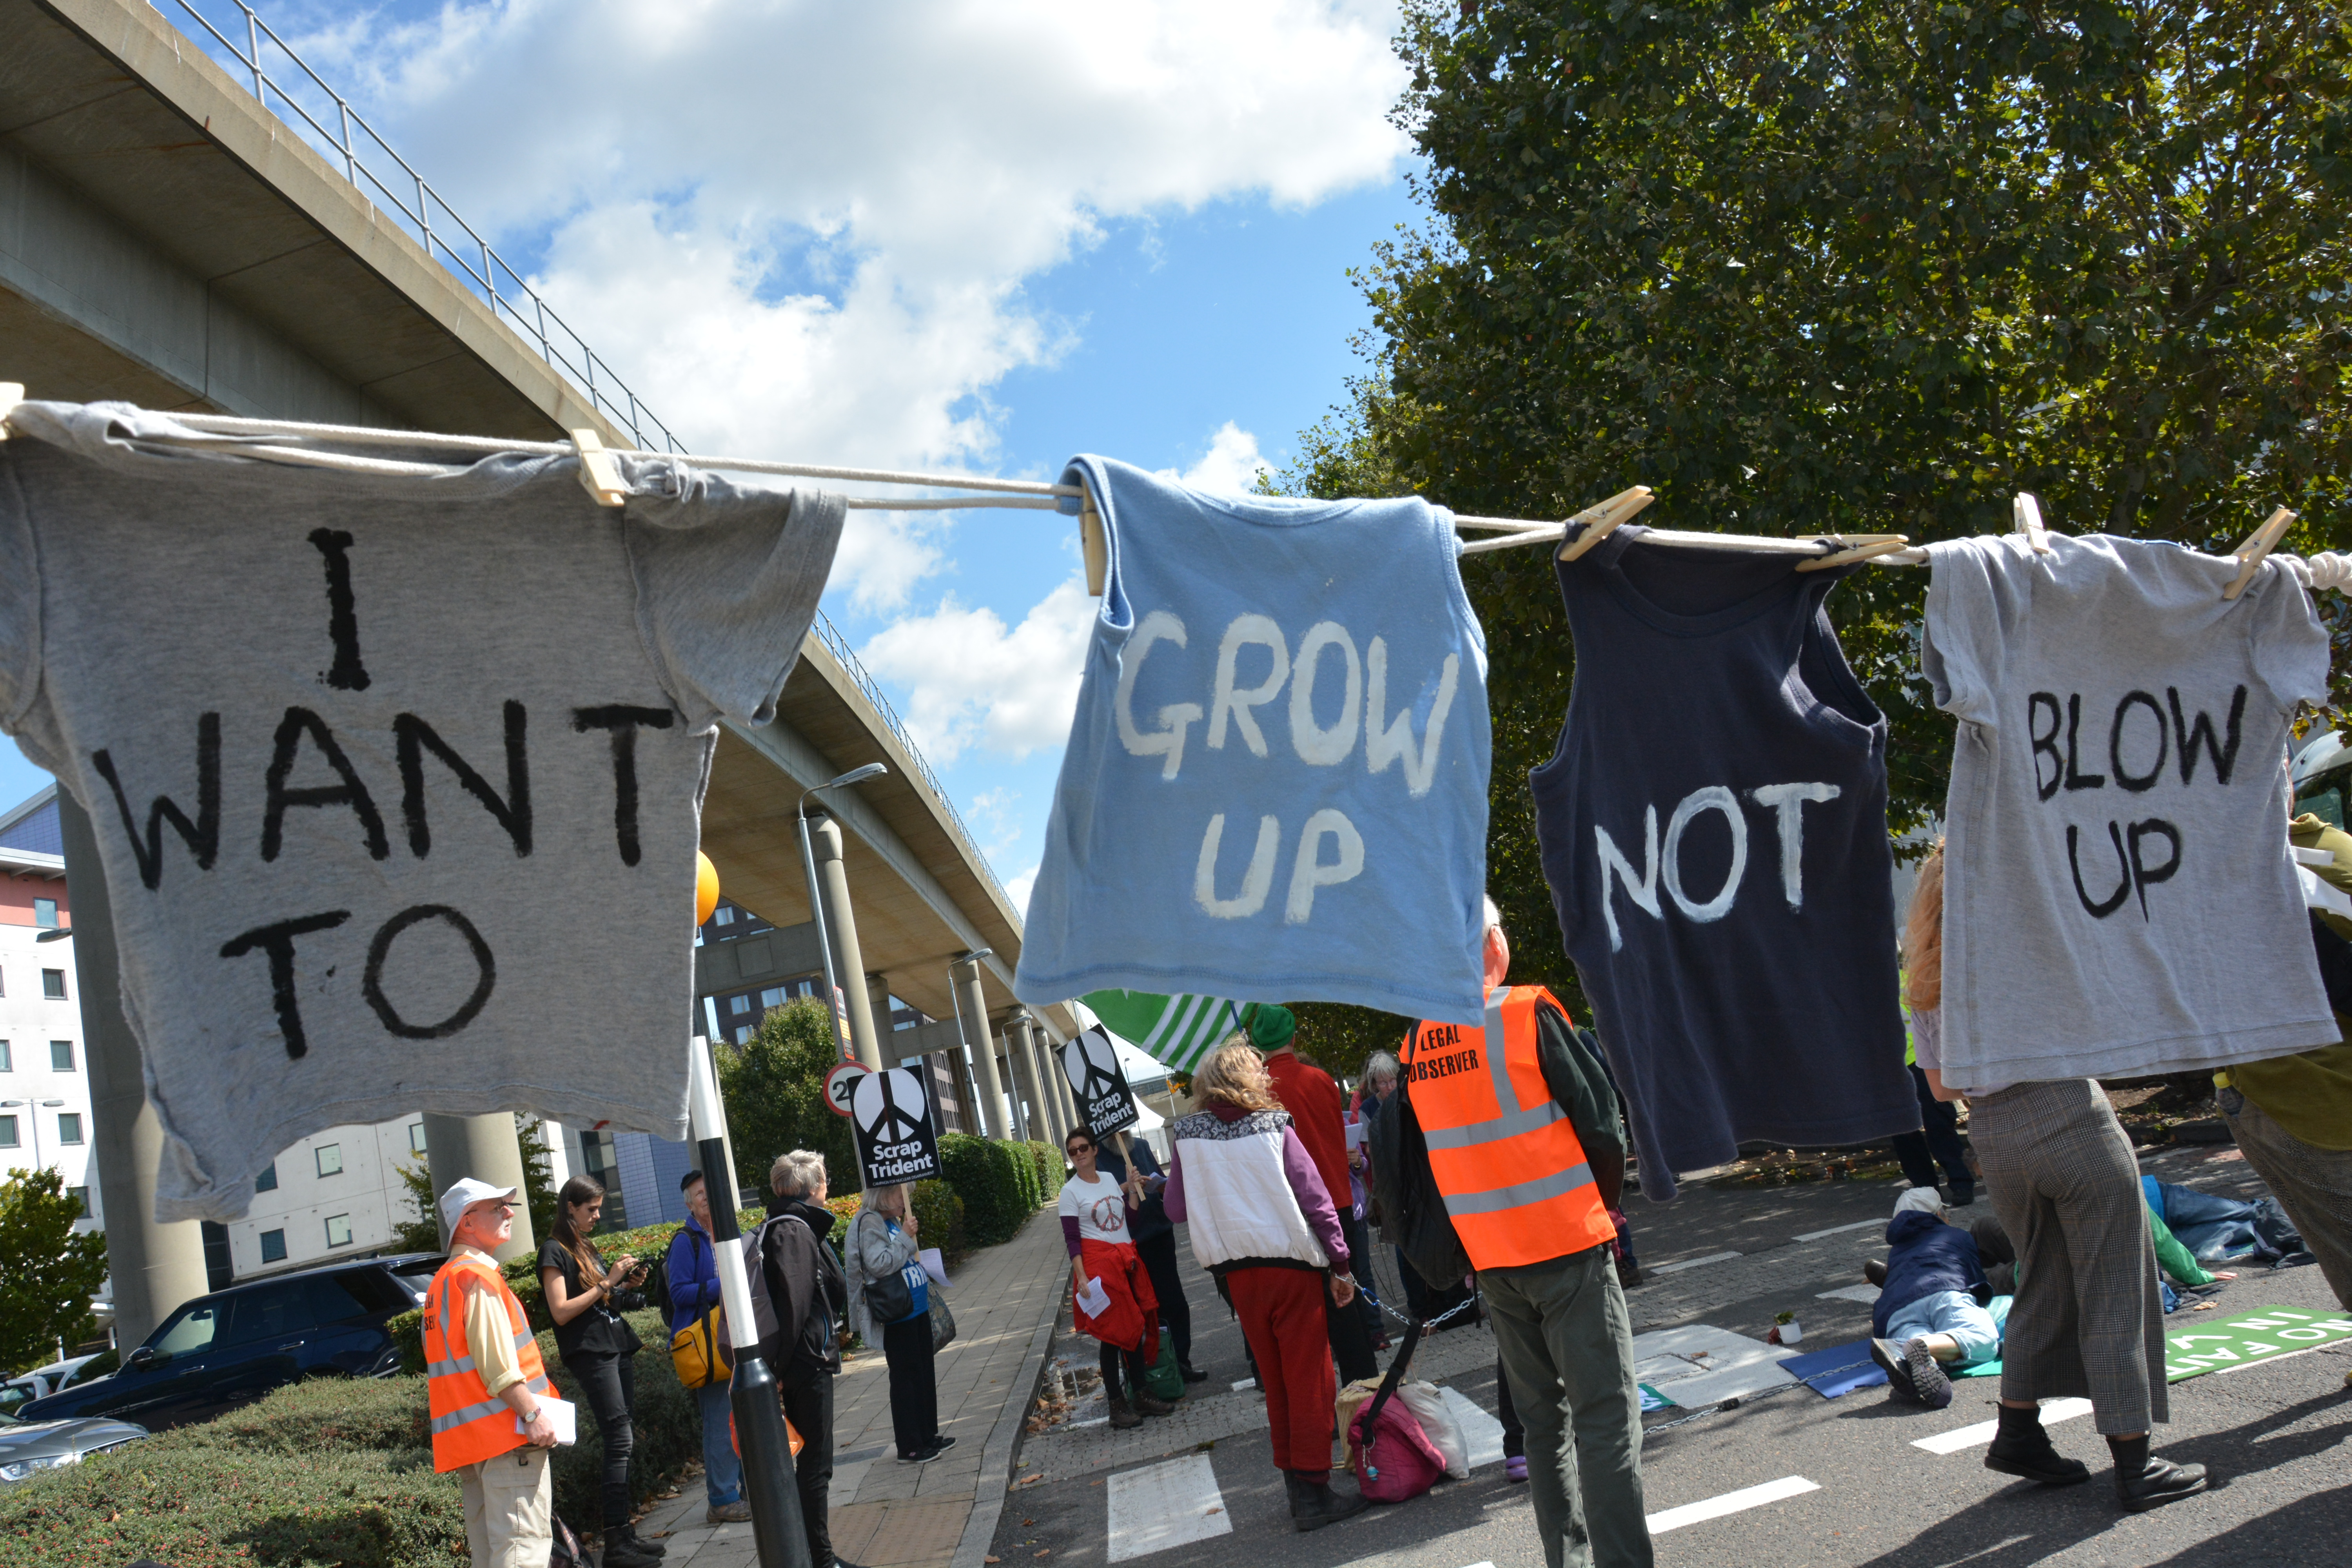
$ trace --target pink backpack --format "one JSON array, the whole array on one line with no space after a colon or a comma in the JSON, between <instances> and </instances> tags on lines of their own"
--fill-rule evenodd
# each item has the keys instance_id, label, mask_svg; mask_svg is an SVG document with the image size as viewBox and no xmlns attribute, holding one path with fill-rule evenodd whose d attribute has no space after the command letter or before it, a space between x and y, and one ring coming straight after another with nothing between
<instances>
[{"instance_id":1,"label":"pink backpack","mask_svg":"<svg viewBox=\"0 0 2352 1568\"><path fill-rule=\"evenodd\" d=\"M1391 1397L1386 1387L1358 1413L1349 1430L1349 1453L1361 1495L1370 1502L1399 1503L1427 1491L1444 1473L1444 1460L1402 1400ZM1370 1437L1366 1441L1367 1423L1370 1423Z\"/></svg>"}]
</instances>

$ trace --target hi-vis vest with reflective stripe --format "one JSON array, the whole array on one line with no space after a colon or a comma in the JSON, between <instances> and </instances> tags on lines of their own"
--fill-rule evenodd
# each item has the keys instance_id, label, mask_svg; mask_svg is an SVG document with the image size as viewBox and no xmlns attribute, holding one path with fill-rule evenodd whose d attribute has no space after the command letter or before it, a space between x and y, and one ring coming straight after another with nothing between
<instances>
[{"instance_id":1,"label":"hi-vis vest with reflective stripe","mask_svg":"<svg viewBox=\"0 0 2352 1568\"><path fill-rule=\"evenodd\" d=\"M1538 1055L1537 1005L1559 1005L1541 987L1513 987L1489 992L1483 1030L1423 1021L1408 1041L1402 1069L1410 1085L1410 1102L1425 1138L1431 1166L1455 1229L1474 1267L1481 1269L1544 1262L1613 1240L1615 1231L1571 1124L1545 1083Z\"/></svg>"},{"instance_id":2,"label":"hi-vis vest with reflective stripe","mask_svg":"<svg viewBox=\"0 0 2352 1568\"><path fill-rule=\"evenodd\" d=\"M431 1437L436 1472L445 1472L494 1458L523 1446L528 1440L517 1428L516 1412L508 1404L490 1395L470 1353L465 1329L466 1294L474 1290L495 1291L502 1303L527 1386L537 1394L554 1396L536 1342L520 1302L495 1268L471 1258L452 1258L433 1278L423 1310L423 1340L427 1367Z\"/></svg>"}]
</instances>

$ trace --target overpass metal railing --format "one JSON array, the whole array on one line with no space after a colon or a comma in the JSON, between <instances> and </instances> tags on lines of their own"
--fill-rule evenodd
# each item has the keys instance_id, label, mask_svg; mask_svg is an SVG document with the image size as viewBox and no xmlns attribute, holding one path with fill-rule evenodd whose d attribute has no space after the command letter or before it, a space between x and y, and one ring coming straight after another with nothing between
<instances>
[{"instance_id":1,"label":"overpass metal railing","mask_svg":"<svg viewBox=\"0 0 2352 1568\"><path fill-rule=\"evenodd\" d=\"M811 628L843 668L901 746L919 775L948 816L970 860L1009 905L1012 901L970 829L953 805L951 798L907 730L890 700L859 660L840 630L819 609ZM1016 920L1024 912L1015 909Z\"/></svg>"},{"instance_id":2,"label":"overpass metal railing","mask_svg":"<svg viewBox=\"0 0 2352 1568\"><path fill-rule=\"evenodd\" d=\"M331 163L340 161L349 181L378 208L394 215L415 240L537 348L545 361L573 384L643 450L684 451L682 444L593 349L352 105L242 0L169 0L202 31L188 36L233 75L243 75L263 110L277 113ZM236 15L226 32L205 13ZM169 16L163 0L154 0L160 14Z\"/></svg>"}]
</instances>

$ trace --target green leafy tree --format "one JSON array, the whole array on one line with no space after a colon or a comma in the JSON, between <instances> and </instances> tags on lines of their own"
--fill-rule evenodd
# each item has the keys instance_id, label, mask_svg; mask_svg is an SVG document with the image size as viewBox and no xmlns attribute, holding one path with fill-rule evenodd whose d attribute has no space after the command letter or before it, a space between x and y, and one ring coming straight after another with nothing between
<instances>
[{"instance_id":1,"label":"green leafy tree","mask_svg":"<svg viewBox=\"0 0 2352 1568\"><path fill-rule=\"evenodd\" d=\"M75 1234L71 1226L85 1215L81 1201L65 1191L62 1173L54 1167L16 1175L0 1185L0 1364L12 1375L46 1363L56 1357L60 1343L70 1346L91 1337L97 1324L89 1301L108 1275L103 1233Z\"/></svg>"},{"instance_id":2,"label":"green leafy tree","mask_svg":"<svg viewBox=\"0 0 2352 1568\"><path fill-rule=\"evenodd\" d=\"M542 1242L551 1236L561 1184L552 1182L552 1154L537 1119L516 1112L515 1125L524 1173L524 1199L534 1236ZM442 1247L437 1217L437 1201L426 1156L418 1154L401 1162L395 1168L408 1201L408 1216L394 1225L391 1245L404 1251L439 1251Z\"/></svg>"},{"instance_id":3,"label":"green leafy tree","mask_svg":"<svg viewBox=\"0 0 2352 1568\"><path fill-rule=\"evenodd\" d=\"M827 1108L823 1100L823 1079L840 1059L827 1007L816 998L797 998L766 1013L755 1036L741 1045L714 1044L713 1052L740 1182L746 1193L769 1194L768 1173L775 1156L803 1147L824 1155L831 1191L845 1194L860 1189L850 1122Z\"/></svg>"},{"instance_id":4,"label":"green leafy tree","mask_svg":"<svg viewBox=\"0 0 2352 1568\"><path fill-rule=\"evenodd\" d=\"M1410 3L1399 47L1414 77L1399 113L1427 157L1427 228L1381 247L1360 280L1374 310L1369 375L1342 411L1307 436L1283 487L1318 495L1412 489L1464 512L1561 518L1637 482L1658 496L1645 523L1758 533L1902 532L1919 542L2007 529L2013 493L2037 493L2053 525L2228 549L2283 504L2303 516L2286 549L2342 544L2352 455L2352 309L2344 238L2352 182L2352 26L2342 8L2303 1L1972 6L1905 0L1878 4ZM1553 751L1574 668L1549 552L1531 549L1472 558L1464 574L1489 639L1494 741L1489 883L1517 941L1513 978L1573 989L1539 868L1526 773ZM1850 661L1892 721L1890 826L1902 833L1941 808L1952 734L1916 673L1925 573L1868 569L1845 581L1829 603Z\"/></svg>"},{"instance_id":5,"label":"green leafy tree","mask_svg":"<svg viewBox=\"0 0 2352 1568\"><path fill-rule=\"evenodd\" d=\"M1359 1079L1370 1054L1381 1049L1395 1054L1415 1020L1371 1008L1336 1003L1292 1003L1291 1007L1297 1022L1293 1048L1337 1078Z\"/></svg>"},{"instance_id":6,"label":"green leafy tree","mask_svg":"<svg viewBox=\"0 0 2352 1568\"><path fill-rule=\"evenodd\" d=\"M425 1156L418 1154L399 1163L395 1168L408 1199L409 1210L407 1218L394 1226L391 1245L403 1251L439 1251L442 1246L436 1216L436 1201Z\"/></svg>"}]
</instances>

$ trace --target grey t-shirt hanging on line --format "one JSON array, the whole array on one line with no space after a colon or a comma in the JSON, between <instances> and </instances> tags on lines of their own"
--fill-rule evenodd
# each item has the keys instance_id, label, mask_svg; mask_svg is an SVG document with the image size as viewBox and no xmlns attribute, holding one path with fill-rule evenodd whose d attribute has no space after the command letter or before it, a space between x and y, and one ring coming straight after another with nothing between
<instances>
[{"instance_id":1,"label":"grey t-shirt hanging on line","mask_svg":"<svg viewBox=\"0 0 2352 1568\"><path fill-rule=\"evenodd\" d=\"M2279 562L2268 563L2234 603L2221 596L2237 566L2160 542L2053 536L2045 556L2014 535L1936 542L1921 658L1939 706L1959 718L1947 810L1941 1071L1955 1085L2189 1071L2284 1054L2338 1037L2312 952L2286 837L2288 783L2282 764L2287 722L2297 701L2325 700L2329 645L2304 588Z\"/></svg>"},{"instance_id":2,"label":"grey t-shirt hanging on line","mask_svg":"<svg viewBox=\"0 0 2352 1568\"><path fill-rule=\"evenodd\" d=\"M0 724L90 813L113 908L125 1011L143 1047L146 1087L164 1132L157 1218L237 1218L261 1165L304 1134L426 1110L460 1115L510 1110L684 1137L698 814L720 719L767 722L814 612L843 525L838 496L746 489L671 460L620 460L634 494L622 510L596 506L569 458L494 457L429 478L290 467L158 443L193 432L129 405L20 405L0 454Z\"/></svg>"}]
</instances>

